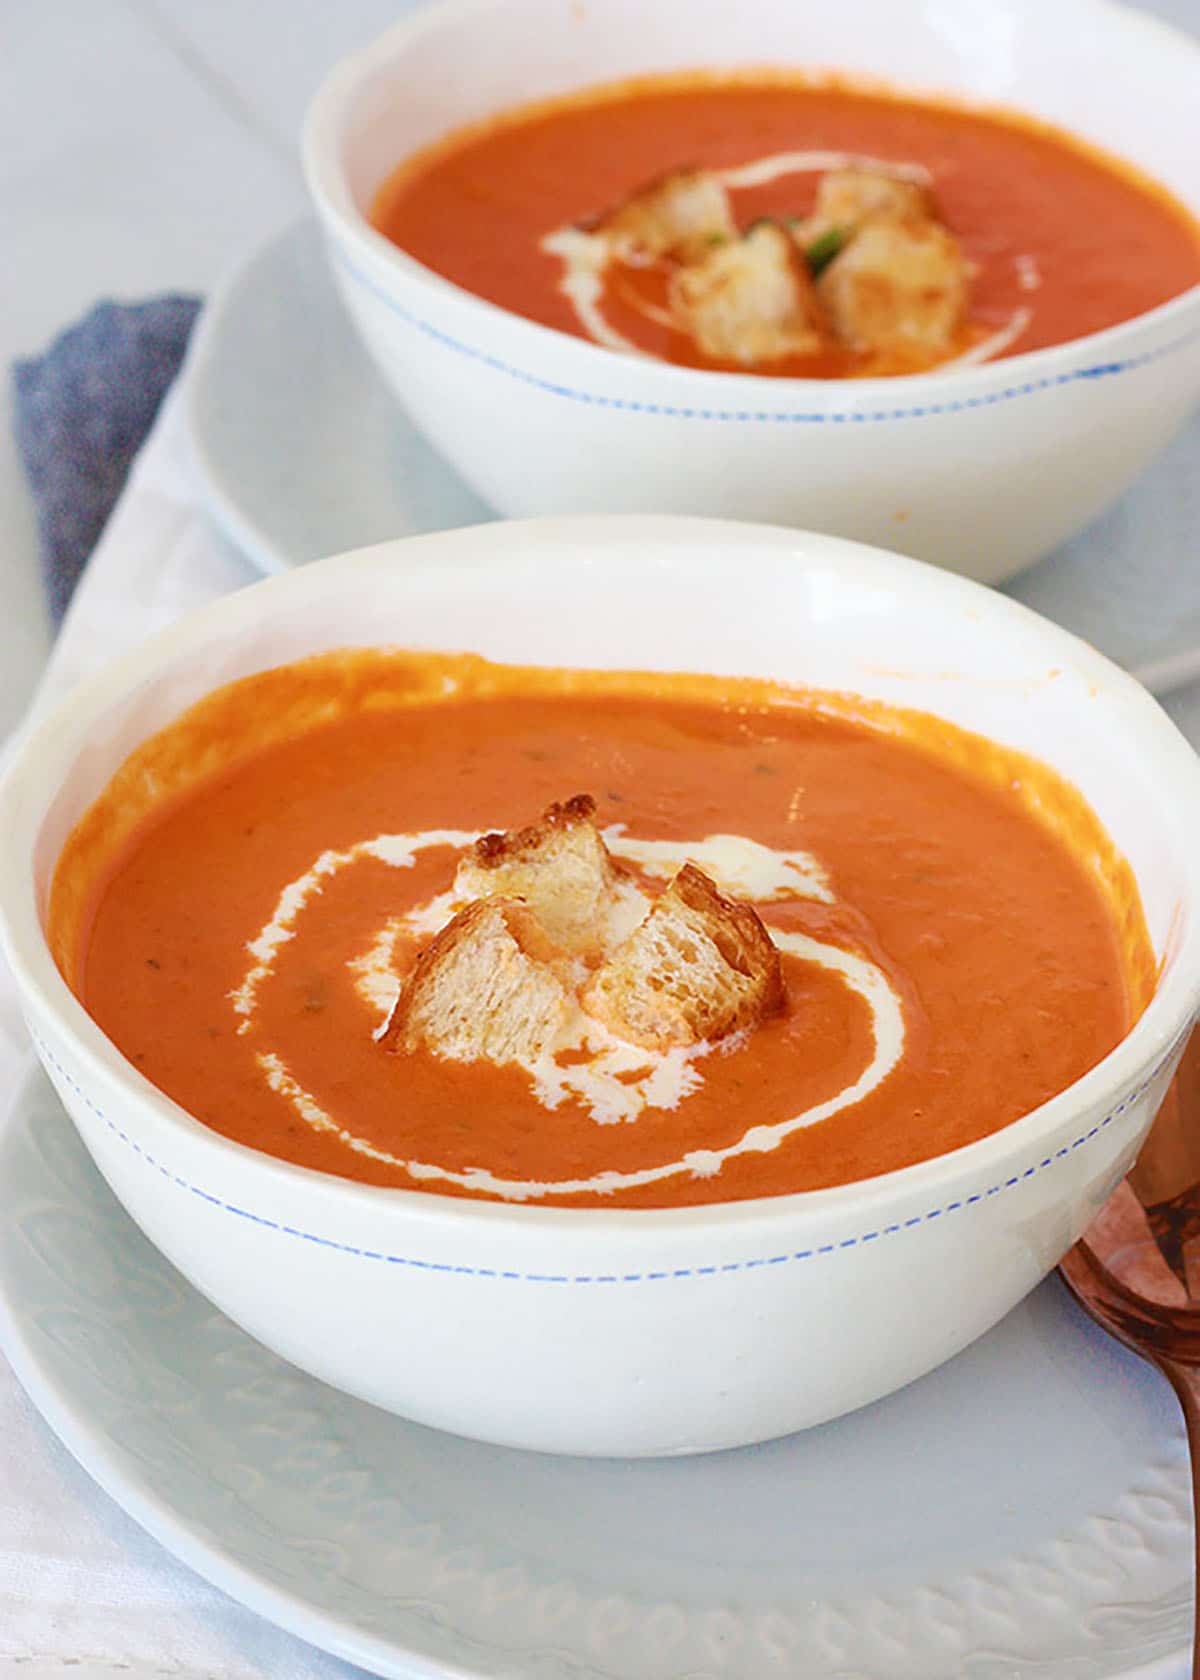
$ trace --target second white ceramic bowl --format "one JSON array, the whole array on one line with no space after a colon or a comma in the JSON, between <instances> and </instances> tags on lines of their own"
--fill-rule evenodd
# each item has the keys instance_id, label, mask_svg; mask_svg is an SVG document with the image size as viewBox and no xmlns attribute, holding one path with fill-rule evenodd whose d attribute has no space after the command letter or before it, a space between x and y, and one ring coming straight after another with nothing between
<instances>
[{"instance_id":1,"label":"second white ceramic bowl","mask_svg":"<svg viewBox=\"0 0 1200 1680\"><path fill-rule=\"evenodd\" d=\"M523 101L633 74L706 65L773 64L832 67L901 85L1016 107L1056 123L1141 165L1200 215L1200 43L1105 0L973 0L972 5L847 0L828 6L737 0L438 0L335 69L311 105L303 139L307 175L345 303L377 365L419 426L483 497L505 515L653 510L799 523L907 552L987 582L1006 578L1077 532L1123 490L1180 427L1200 399L1200 287L1142 316L1090 338L977 367L896 380L816 381L696 371L614 353L498 309L430 272L373 230L366 219L376 191L399 161L448 130Z\"/></svg>"},{"instance_id":2,"label":"second white ceramic bowl","mask_svg":"<svg viewBox=\"0 0 1200 1680\"><path fill-rule=\"evenodd\" d=\"M297 570L207 607L82 688L23 744L0 792L0 933L39 1054L100 1169L147 1236L222 1310L283 1357L342 1389L417 1420L506 1444L593 1455L686 1453L751 1442L817 1423L877 1398L945 1360L993 1324L1054 1266L1128 1167L1156 1109L1200 999L1200 762L1154 702L1132 680L1073 638L1004 598L923 565L827 537L693 520L582 519L490 526L397 542ZM1076 1084L1015 1124L960 1151L870 1181L813 1193L680 1210L541 1209L366 1187L281 1162L211 1132L146 1081L88 1017L53 963L40 920L63 839L132 748L218 684L329 647L390 643L537 663L759 675L920 707L1050 762L1081 789L1136 873L1162 974L1156 997L1120 1047Z\"/></svg>"}]
</instances>

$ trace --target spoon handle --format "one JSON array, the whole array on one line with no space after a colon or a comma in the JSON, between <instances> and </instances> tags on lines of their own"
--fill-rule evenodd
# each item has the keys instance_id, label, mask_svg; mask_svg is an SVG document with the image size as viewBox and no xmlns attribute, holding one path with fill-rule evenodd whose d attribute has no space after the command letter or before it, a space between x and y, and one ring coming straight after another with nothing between
<instances>
[{"instance_id":1,"label":"spoon handle","mask_svg":"<svg viewBox=\"0 0 1200 1680\"><path fill-rule=\"evenodd\" d=\"M1188 1445L1192 1480L1195 1598L1192 1669L1192 1680L1200 1680L1200 1369L1182 1364L1168 1357L1156 1356L1154 1362L1171 1383L1179 1400L1183 1414Z\"/></svg>"}]
</instances>

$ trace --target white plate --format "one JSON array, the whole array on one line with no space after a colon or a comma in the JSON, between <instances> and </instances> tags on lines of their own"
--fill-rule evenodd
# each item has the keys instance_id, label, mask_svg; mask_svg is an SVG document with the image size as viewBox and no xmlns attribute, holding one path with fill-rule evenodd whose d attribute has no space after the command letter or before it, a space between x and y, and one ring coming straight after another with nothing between
<instances>
[{"instance_id":1,"label":"white plate","mask_svg":"<svg viewBox=\"0 0 1200 1680\"><path fill-rule=\"evenodd\" d=\"M333 289L315 222L303 221L271 239L234 275L205 312L193 351L187 401L193 441L208 506L222 528L261 568L270 571L398 535L475 523L495 516L411 426L361 350ZM1200 676L1200 417L1114 508L1083 535L1004 587L1011 594L1090 641L1160 694Z\"/></svg>"},{"instance_id":2,"label":"white plate","mask_svg":"<svg viewBox=\"0 0 1200 1680\"><path fill-rule=\"evenodd\" d=\"M587 1463L485 1447L409 1424L329 1390L266 1352L192 1290L136 1230L97 1174L48 1083L31 1073L0 1135L0 1336L20 1378L57 1433L96 1479L161 1542L236 1598L317 1645L387 1676L509 1680L1028 1680L1181 1680L1191 1617L1188 1471L1177 1411L1167 1385L1095 1330L1052 1279L979 1344L907 1390L836 1424L763 1447L691 1460Z\"/></svg>"}]
</instances>

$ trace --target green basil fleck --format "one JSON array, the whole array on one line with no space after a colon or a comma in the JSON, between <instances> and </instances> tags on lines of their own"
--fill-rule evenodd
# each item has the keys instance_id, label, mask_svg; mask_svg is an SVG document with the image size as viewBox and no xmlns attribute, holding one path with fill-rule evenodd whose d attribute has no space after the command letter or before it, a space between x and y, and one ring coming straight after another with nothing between
<instances>
[{"instance_id":1,"label":"green basil fleck","mask_svg":"<svg viewBox=\"0 0 1200 1680\"><path fill-rule=\"evenodd\" d=\"M840 253L847 242L848 230L841 227L832 227L812 241L805 250L805 256L811 272L814 278L818 277Z\"/></svg>"}]
</instances>

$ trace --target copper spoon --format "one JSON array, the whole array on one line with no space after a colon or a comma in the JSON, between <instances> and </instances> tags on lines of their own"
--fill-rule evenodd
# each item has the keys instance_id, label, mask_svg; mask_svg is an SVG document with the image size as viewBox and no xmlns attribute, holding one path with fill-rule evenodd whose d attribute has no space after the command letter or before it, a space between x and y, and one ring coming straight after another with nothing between
<instances>
[{"instance_id":1,"label":"copper spoon","mask_svg":"<svg viewBox=\"0 0 1200 1680\"><path fill-rule=\"evenodd\" d=\"M1193 1035L1135 1167L1059 1265L1066 1284L1085 1311L1119 1341L1159 1369L1172 1385L1182 1407L1192 1471L1194 1532L1200 1505L1200 1028ZM1192 1678L1200 1680L1200 1543L1196 1548L1197 1583Z\"/></svg>"}]
</instances>

